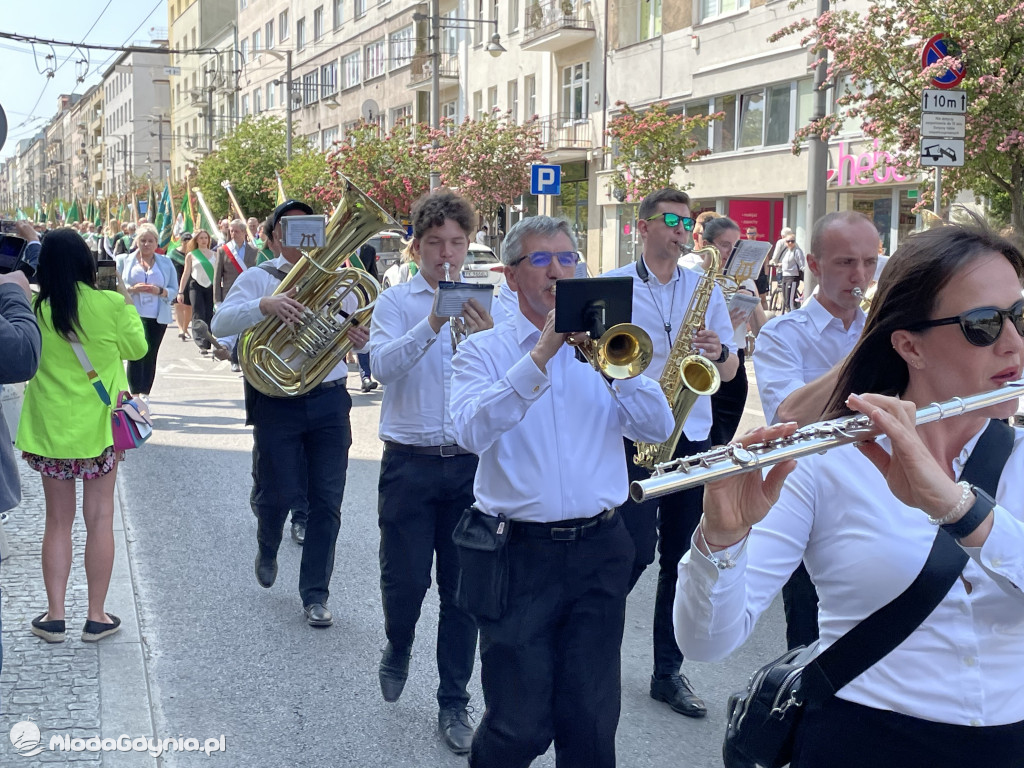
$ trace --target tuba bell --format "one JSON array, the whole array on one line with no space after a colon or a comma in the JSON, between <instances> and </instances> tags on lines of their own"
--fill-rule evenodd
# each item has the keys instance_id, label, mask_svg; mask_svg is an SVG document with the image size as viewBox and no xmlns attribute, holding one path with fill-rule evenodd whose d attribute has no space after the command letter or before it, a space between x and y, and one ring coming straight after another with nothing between
<instances>
[{"instance_id":1,"label":"tuba bell","mask_svg":"<svg viewBox=\"0 0 1024 768\"><path fill-rule=\"evenodd\" d=\"M323 246L304 254L286 275L274 295L295 289L294 299L305 307L302 319L292 326L274 317L268 317L242 333L238 348L239 364L247 381L261 393L274 397L291 397L305 394L321 383L332 370L344 360L352 345L346 334L351 327L367 324L380 289L378 282L364 270L341 267L350 254L382 229L399 226L395 220L346 178L344 192L326 227L326 240ZM342 304L351 294L357 301L357 308L349 313Z\"/></svg>"}]
</instances>

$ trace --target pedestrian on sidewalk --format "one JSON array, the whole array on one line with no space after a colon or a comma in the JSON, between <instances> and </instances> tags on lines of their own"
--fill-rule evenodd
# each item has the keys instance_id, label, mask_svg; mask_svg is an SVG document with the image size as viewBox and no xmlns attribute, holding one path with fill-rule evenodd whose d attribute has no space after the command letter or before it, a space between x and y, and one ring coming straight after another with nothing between
<instances>
[{"instance_id":1,"label":"pedestrian on sidewalk","mask_svg":"<svg viewBox=\"0 0 1024 768\"><path fill-rule=\"evenodd\" d=\"M83 515L87 530L85 565L88 587L88 613L81 638L92 643L118 631L121 621L104 609L113 563L113 497L118 457L113 448L110 407L98 396L94 381L113 396L127 387L123 361L143 358L147 351L146 335L137 311L128 297L95 288L96 266L86 243L70 229L58 229L48 235L40 252L38 275L40 290L33 303L41 331L43 350L37 374L27 387L16 443L29 465L41 474L46 506L46 521L42 547L42 568L48 603L46 612L32 620L32 632L48 642L62 642L66 637L65 600L72 555L72 529L76 513L76 480L83 480Z\"/></svg>"},{"instance_id":2,"label":"pedestrian on sidewalk","mask_svg":"<svg viewBox=\"0 0 1024 768\"><path fill-rule=\"evenodd\" d=\"M378 388L378 382L373 379L369 352L357 353L357 359L360 371L361 391L365 393ZM364 270L370 274L375 280L380 281L377 268L377 252L373 246L368 243L360 247L359 258Z\"/></svg>"}]
</instances>

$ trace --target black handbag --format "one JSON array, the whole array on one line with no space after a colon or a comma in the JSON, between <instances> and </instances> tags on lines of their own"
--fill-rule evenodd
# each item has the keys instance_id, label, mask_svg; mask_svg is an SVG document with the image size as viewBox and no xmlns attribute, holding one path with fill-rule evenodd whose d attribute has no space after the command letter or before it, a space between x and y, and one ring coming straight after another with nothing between
<instances>
[{"instance_id":1,"label":"black handbag","mask_svg":"<svg viewBox=\"0 0 1024 768\"><path fill-rule=\"evenodd\" d=\"M727 706L728 723L723 744L724 768L781 768L791 761L797 727L806 706L823 702L883 658L910 636L941 602L962 572L969 557L945 530L939 529L922 571L904 592L863 620L813 660L816 646L795 648L755 672L745 689L730 696ZM960 477L994 497L1002 470L1013 448L1014 430L1004 422L992 420L982 435Z\"/></svg>"}]
</instances>

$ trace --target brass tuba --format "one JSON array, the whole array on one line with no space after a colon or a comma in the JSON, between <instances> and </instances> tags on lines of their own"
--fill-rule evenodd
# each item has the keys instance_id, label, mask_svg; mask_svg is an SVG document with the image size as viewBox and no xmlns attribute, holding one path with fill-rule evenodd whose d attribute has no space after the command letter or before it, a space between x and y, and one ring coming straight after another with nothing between
<instances>
[{"instance_id":1,"label":"brass tuba","mask_svg":"<svg viewBox=\"0 0 1024 768\"><path fill-rule=\"evenodd\" d=\"M400 226L394 219L346 179L343 194L327 225L325 245L307 253L293 266L277 289L275 295L295 289L294 299L305 307L302 320L291 326L272 316L265 319L241 334L238 348L239 364L247 381L261 393L274 397L291 397L305 394L321 383L336 366L343 362L352 345L347 338L347 330L368 321L380 289L378 282L364 270L341 267L346 258L381 229ZM346 312L341 304L350 294L358 300L358 309Z\"/></svg>"},{"instance_id":2,"label":"brass tuba","mask_svg":"<svg viewBox=\"0 0 1024 768\"><path fill-rule=\"evenodd\" d=\"M635 464L650 469L671 459L682 434L683 426L698 397L715 393L720 385L720 375L714 363L694 351L693 338L703 325L708 306L721 264L721 255L714 246L709 245L693 252L697 254L710 250L713 261L700 278L692 296L682 325L671 349L659 382L673 412L675 426L672 435L663 443L636 442L637 455L634 459Z\"/></svg>"}]
</instances>

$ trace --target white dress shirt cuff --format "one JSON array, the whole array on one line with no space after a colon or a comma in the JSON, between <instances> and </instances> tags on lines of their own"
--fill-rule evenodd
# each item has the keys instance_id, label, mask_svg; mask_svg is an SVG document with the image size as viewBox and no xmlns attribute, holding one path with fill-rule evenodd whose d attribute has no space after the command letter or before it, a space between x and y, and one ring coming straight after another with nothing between
<instances>
[{"instance_id":1,"label":"white dress shirt cuff","mask_svg":"<svg viewBox=\"0 0 1024 768\"><path fill-rule=\"evenodd\" d=\"M550 381L546 374L538 368L531 355L527 353L508 370L507 378L512 389L525 400L530 401L538 399L550 386Z\"/></svg>"},{"instance_id":2,"label":"white dress shirt cuff","mask_svg":"<svg viewBox=\"0 0 1024 768\"><path fill-rule=\"evenodd\" d=\"M250 300L240 301L228 311L214 315L211 330L219 336L237 335L266 318L260 308L260 302L263 297Z\"/></svg>"},{"instance_id":3,"label":"white dress shirt cuff","mask_svg":"<svg viewBox=\"0 0 1024 768\"><path fill-rule=\"evenodd\" d=\"M1024 580L1024 524L1001 506L997 504L993 510L993 526L985 542L982 547L964 547L965 552L989 574L1002 590L1012 596L1024 599L1024 594L1021 590Z\"/></svg>"},{"instance_id":4,"label":"white dress shirt cuff","mask_svg":"<svg viewBox=\"0 0 1024 768\"><path fill-rule=\"evenodd\" d=\"M438 339L438 335L430 326L429 321L429 317L425 317L410 329L409 334L415 341L419 343L422 349L425 349Z\"/></svg>"}]
</instances>

